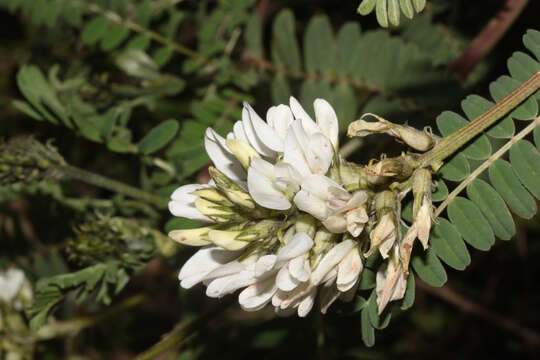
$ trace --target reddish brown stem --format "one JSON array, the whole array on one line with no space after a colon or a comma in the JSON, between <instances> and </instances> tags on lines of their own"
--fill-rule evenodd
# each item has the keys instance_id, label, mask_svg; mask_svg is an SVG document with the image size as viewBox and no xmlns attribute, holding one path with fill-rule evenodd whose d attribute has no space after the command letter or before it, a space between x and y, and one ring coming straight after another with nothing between
<instances>
[{"instance_id":1,"label":"reddish brown stem","mask_svg":"<svg viewBox=\"0 0 540 360\"><path fill-rule=\"evenodd\" d=\"M476 64L482 60L495 46L518 17L530 0L507 0L503 7L488 23L470 44L463 54L456 60L449 65L450 72L454 73L463 80L465 80Z\"/></svg>"}]
</instances>

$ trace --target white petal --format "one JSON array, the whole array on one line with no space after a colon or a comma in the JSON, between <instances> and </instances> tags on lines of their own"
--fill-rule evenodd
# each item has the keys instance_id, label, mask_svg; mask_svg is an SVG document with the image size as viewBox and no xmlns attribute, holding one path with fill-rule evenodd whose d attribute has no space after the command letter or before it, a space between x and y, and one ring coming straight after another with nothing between
<instances>
[{"instance_id":1,"label":"white petal","mask_svg":"<svg viewBox=\"0 0 540 360\"><path fill-rule=\"evenodd\" d=\"M340 293L336 288L337 287L333 284L330 286L325 286L321 288L320 306L322 315L323 314L327 314L326 313L328 309L339 297Z\"/></svg>"},{"instance_id":2,"label":"white petal","mask_svg":"<svg viewBox=\"0 0 540 360\"><path fill-rule=\"evenodd\" d=\"M268 124L272 126L280 138L283 140L286 138L287 132L290 126L294 119L293 115L289 107L282 104L277 106L271 107L268 111L266 115Z\"/></svg>"},{"instance_id":3,"label":"white petal","mask_svg":"<svg viewBox=\"0 0 540 360\"><path fill-rule=\"evenodd\" d=\"M326 202L314 196L310 193L306 191L302 190L296 194L294 198L294 202L299 209L312 215L320 220L324 220L330 214L329 210L326 205Z\"/></svg>"},{"instance_id":4,"label":"white petal","mask_svg":"<svg viewBox=\"0 0 540 360\"><path fill-rule=\"evenodd\" d=\"M258 116L251 116L251 120L256 134L258 137L266 147L273 150L277 152L283 152L283 148L284 144L283 140L278 134L270 125L265 122Z\"/></svg>"},{"instance_id":5,"label":"white petal","mask_svg":"<svg viewBox=\"0 0 540 360\"><path fill-rule=\"evenodd\" d=\"M293 166L301 175L303 177L310 175L311 171L305 158L301 146L298 141L292 127L288 131L285 141L284 152L284 156L283 161Z\"/></svg>"},{"instance_id":6,"label":"white petal","mask_svg":"<svg viewBox=\"0 0 540 360\"><path fill-rule=\"evenodd\" d=\"M212 281L208 286L205 294L209 297L221 297L228 294L232 293L240 288L248 286L257 282L253 271L243 270L241 272L221 278L218 278Z\"/></svg>"},{"instance_id":7,"label":"white petal","mask_svg":"<svg viewBox=\"0 0 540 360\"><path fill-rule=\"evenodd\" d=\"M343 214L339 214L329 216L328 218L323 221L323 224L330 232L335 233L342 233L346 231L347 227L347 222Z\"/></svg>"},{"instance_id":8,"label":"white petal","mask_svg":"<svg viewBox=\"0 0 540 360\"><path fill-rule=\"evenodd\" d=\"M301 317L306 317L309 313L314 305L316 293L316 289L314 286L310 292L300 303L298 307L298 316Z\"/></svg>"},{"instance_id":9,"label":"white petal","mask_svg":"<svg viewBox=\"0 0 540 360\"><path fill-rule=\"evenodd\" d=\"M199 211L194 205L190 205L177 201L170 201L168 204L169 211L175 216L187 218L193 220L205 222L214 222L199 212Z\"/></svg>"},{"instance_id":10,"label":"white petal","mask_svg":"<svg viewBox=\"0 0 540 360\"><path fill-rule=\"evenodd\" d=\"M270 255L265 255L258 259L258 260L255 265L255 276L259 278L264 276L265 275L273 269L275 264L276 264L277 256L272 254Z\"/></svg>"},{"instance_id":11,"label":"white petal","mask_svg":"<svg viewBox=\"0 0 540 360\"><path fill-rule=\"evenodd\" d=\"M344 302L349 302L353 300L354 299L358 289L360 283L360 279L357 279L357 280L349 290L340 294L340 299Z\"/></svg>"},{"instance_id":12,"label":"white petal","mask_svg":"<svg viewBox=\"0 0 540 360\"><path fill-rule=\"evenodd\" d=\"M337 116L334 110L330 104L326 100L320 99L316 99L314 102L314 107L317 124L321 131L331 142L336 150L338 147L339 125Z\"/></svg>"},{"instance_id":13,"label":"white petal","mask_svg":"<svg viewBox=\"0 0 540 360\"><path fill-rule=\"evenodd\" d=\"M257 152L264 156L271 158L274 158L276 154L274 151L264 144L264 143L258 136L255 131L254 124L255 119L263 121L250 106L246 103L244 103L244 107L242 113L242 122L244 131L246 135L249 140L250 145L257 150Z\"/></svg>"},{"instance_id":14,"label":"white petal","mask_svg":"<svg viewBox=\"0 0 540 360\"><path fill-rule=\"evenodd\" d=\"M277 261L282 263L289 260L299 256L307 252L311 249L313 245L313 241L305 232L300 232L295 234L293 238L283 247L278 251L277 256Z\"/></svg>"},{"instance_id":15,"label":"white petal","mask_svg":"<svg viewBox=\"0 0 540 360\"><path fill-rule=\"evenodd\" d=\"M249 141L245 133L242 122L241 120L237 121L236 121L233 127L233 131L234 135L235 138L243 141L249 144Z\"/></svg>"},{"instance_id":16,"label":"white petal","mask_svg":"<svg viewBox=\"0 0 540 360\"><path fill-rule=\"evenodd\" d=\"M310 138L308 147L309 151L305 151L306 159L311 169L312 173L319 174L325 174L328 170L332 162L334 153L331 142L327 137L320 133L314 133Z\"/></svg>"},{"instance_id":17,"label":"white petal","mask_svg":"<svg viewBox=\"0 0 540 360\"><path fill-rule=\"evenodd\" d=\"M285 210L291 208L291 203L287 197L281 192L274 188L272 180L262 174L253 167L248 168L248 189L251 196L256 203L266 208L278 210Z\"/></svg>"},{"instance_id":18,"label":"white petal","mask_svg":"<svg viewBox=\"0 0 540 360\"><path fill-rule=\"evenodd\" d=\"M208 222L213 222L212 220L200 213L200 211L195 207L194 202L198 197L195 195L191 195L190 193L200 189L206 188L208 185L194 184L187 184L189 185L184 185L178 188L172 193L171 197L172 201L169 202L168 206L171 213L175 216L183 217L194 220Z\"/></svg>"},{"instance_id":19,"label":"white petal","mask_svg":"<svg viewBox=\"0 0 540 360\"><path fill-rule=\"evenodd\" d=\"M270 179L274 179L275 175L275 168L273 164L260 158L256 158L252 160L250 167L252 167L259 172Z\"/></svg>"},{"instance_id":20,"label":"white petal","mask_svg":"<svg viewBox=\"0 0 540 360\"><path fill-rule=\"evenodd\" d=\"M311 271L308 260L301 256L300 256L290 260L288 268L290 273L292 277L301 282L304 282L310 279Z\"/></svg>"},{"instance_id":21,"label":"white petal","mask_svg":"<svg viewBox=\"0 0 540 360\"><path fill-rule=\"evenodd\" d=\"M326 275L344 258L355 245L355 242L351 240L345 240L338 244L333 247L321 260L317 267L313 272L311 278L311 282L313 285L317 285L321 283Z\"/></svg>"},{"instance_id":22,"label":"white petal","mask_svg":"<svg viewBox=\"0 0 540 360\"><path fill-rule=\"evenodd\" d=\"M204 142L205 148L215 167L233 181L244 181L246 178L246 174L240 163L236 159L232 153L226 148L225 141L220 135L216 133L209 127L206 131Z\"/></svg>"},{"instance_id":23,"label":"white petal","mask_svg":"<svg viewBox=\"0 0 540 360\"><path fill-rule=\"evenodd\" d=\"M290 109L294 115L295 119L300 119L305 130L308 134L312 134L316 132L320 131L316 124L303 108L300 104L295 98L291 96L290 99Z\"/></svg>"},{"instance_id":24,"label":"white petal","mask_svg":"<svg viewBox=\"0 0 540 360\"><path fill-rule=\"evenodd\" d=\"M232 261L221 266L208 273L203 279L203 281L212 280L216 278L223 277L231 275L238 273L246 268L246 265L242 263L236 261Z\"/></svg>"},{"instance_id":25,"label":"white petal","mask_svg":"<svg viewBox=\"0 0 540 360\"><path fill-rule=\"evenodd\" d=\"M201 249L194 254L190 259L188 259L181 269L178 276L179 280L181 280L181 286L184 288L189 288L199 282L210 272L239 256L240 252L225 250L214 246L210 246Z\"/></svg>"},{"instance_id":26,"label":"white petal","mask_svg":"<svg viewBox=\"0 0 540 360\"><path fill-rule=\"evenodd\" d=\"M283 291L291 291L298 286L299 282L299 281L292 277L289 272L287 266L283 266L279 271L276 277L275 281L278 288L279 289Z\"/></svg>"},{"instance_id":27,"label":"white petal","mask_svg":"<svg viewBox=\"0 0 540 360\"><path fill-rule=\"evenodd\" d=\"M347 255L338 265L338 275L336 283L337 285L337 289L342 292L345 292L351 288L356 282L363 268L361 257L359 251L357 247L354 247Z\"/></svg>"},{"instance_id":28,"label":"white petal","mask_svg":"<svg viewBox=\"0 0 540 360\"><path fill-rule=\"evenodd\" d=\"M251 285L250 285L239 294L239 302L242 308L247 311L255 311L260 309L266 305L270 301L277 290L273 278L269 278L265 280Z\"/></svg>"}]
</instances>

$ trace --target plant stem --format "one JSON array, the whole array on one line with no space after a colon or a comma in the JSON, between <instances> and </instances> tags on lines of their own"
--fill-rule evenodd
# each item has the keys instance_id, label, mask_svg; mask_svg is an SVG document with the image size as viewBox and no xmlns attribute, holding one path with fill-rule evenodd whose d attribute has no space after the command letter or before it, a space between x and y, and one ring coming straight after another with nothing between
<instances>
[{"instance_id":1,"label":"plant stem","mask_svg":"<svg viewBox=\"0 0 540 360\"><path fill-rule=\"evenodd\" d=\"M515 136L513 137L503 146L499 150L493 154L477 168L463 181L455 188L439 206L434 213L435 217L440 215L444 210L448 204L452 202L457 195L464 189L496 160L509 150L516 142L522 139L536 128L540 123L540 117L535 119L526 127Z\"/></svg>"},{"instance_id":2,"label":"plant stem","mask_svg":"<svg viewBox=\"0 0 540 360\"><path fill-rule=\"evenodd\" d=\"M453 154L464 145L498 120L507 114L536 91L540 88L540 70L534 75L487 111L473 120L469 124L441 140L432 150L422 155L419 159L418 165L421 167L433 166L437 168L443 160Z\"/></svg>"},{"instance_id":3,"label":"plant stem","mask_svg":"<svg viewBox=\"0 0 540 360\"><path fill-rule=\"evenodd\" d=\"M152 194L134 187L112 179L107 178L101 175L97 174L69 165L59 165L55 169L65 176L72 179L76 179L92 185L107 189L119 193L141 200L151 203L159 207L163 208L167 207L168 199L157 195Z\"/></svg>"},{"instance_id":4,"label":"plant stem","mask_svg":"<svg viewBox=\"0 0 540 360\"><path fill-rule=\"evenodd\" d=\"M55 322L47 324L40 328L36 334L37 341L47 340L64 336L71 333L77 332L94 325L105 319L123 311L139 305L150 298L146 295L136 295L129 298L117 305L102 313L91 316L87 316L64 321Z\"/></svg>"}]
</instances>

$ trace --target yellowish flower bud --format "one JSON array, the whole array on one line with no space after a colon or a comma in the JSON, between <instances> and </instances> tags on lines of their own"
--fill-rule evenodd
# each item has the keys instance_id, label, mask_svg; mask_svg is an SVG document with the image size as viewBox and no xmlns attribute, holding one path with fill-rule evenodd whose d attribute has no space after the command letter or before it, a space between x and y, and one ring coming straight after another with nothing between
<instances>
[{"instance_id":1,"label":"yellowish flower bud","mask_svg":"<svg viewBox=\"0 0 540 360\"><path fill-rule=\"evenodd\" d=\"M246 247L250 243L247 241L236 240L237 238L243 231L237 231L215 230L210 230L208 233L208 237L210 241L216 245L228 250L240 250Z\"/></svg>"},{"instance_id":2,"label":"yellowish flower bud","mask_svg":"<svg viewBox=\"0 0 540 360\"><path fill-rule=\"evenodd\" d=\"M210 242L208 236L209 231L213 229L213 227L201 227L203 228L192 229L174 230L169 232L168 236L175 241L181 244L191 246L203 246L211 244L211 240Z\"/></svg>"},{"instance_id":3,"label":"yellowish flower bud","mask_svg":"<svg viewBox=\"0 0 540 360\"><path fill-rule=\"evenodd\" d=\"M210 175L216 184L217 188L226 195L227 198L235 204L248 209L255 209L255 203L249 194L234 182L214 167L210 167L209 170Z\"/></svg>"},{"instance_id":4,"label":"yellowish flower bud","mask_svg":"<svg viewBox=\"0 0 540 360\"><path fill-rule=\"evenodd\" d=\"M258 158L260 157L256 150L244 141L236 139L227 139L226 142L227 147L228 147L241 164L246 171L249 168L252 158L256 157Z\"/></svg>"}]
</instances>

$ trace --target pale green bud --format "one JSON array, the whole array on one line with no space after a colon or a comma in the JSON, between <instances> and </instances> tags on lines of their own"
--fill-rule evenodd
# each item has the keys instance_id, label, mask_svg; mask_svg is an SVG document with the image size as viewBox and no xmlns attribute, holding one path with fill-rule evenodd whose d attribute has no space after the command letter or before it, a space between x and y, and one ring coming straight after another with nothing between
<instances>
[{"instance_id":1,"label":"pale green bud","mask_svg":"<svg viewBox=\"0 0 540 360\"><path fill-rule=\"evenodd\" d=\"M209 170L210 175L216 184L217 188L223 192L230 201L241 207L249 209L255 209L255 203L249 194L241 188L233 181L214 167L210 167Z\"/></svg>"},{"instance_id":2,"label":"pale green bud","mask_svg":"<svg viewBox=\"0 0 540 360\"><path fill-rule=\"evenodd\" d=\"M260 157L256 150L244 141L236 139L227 139L226 142L227 147L228 147L241 164L246 171L249 167L252 159L256 157L260 159Z\"/></svg>"},{"instance_id":3,"label":"pale green bud","mask_svg":"<svg viewBox=\"0 0 540 360\"><path fill-rule=\"evenodd\" d=\"M175 241L181 244L191 246L203 246L208 245L212 243L209 238L208 234L215 226L208 226L210 227L205 227L193 229L189 229L175 230L169 232L168 236Z\"/></svg>"}]
</instances>

